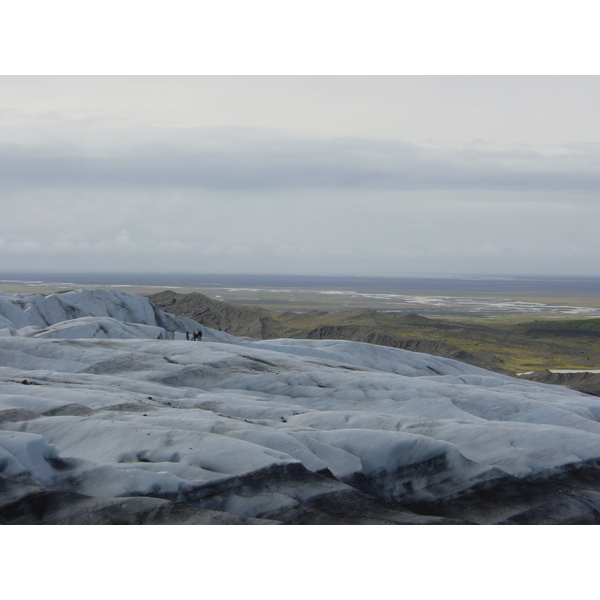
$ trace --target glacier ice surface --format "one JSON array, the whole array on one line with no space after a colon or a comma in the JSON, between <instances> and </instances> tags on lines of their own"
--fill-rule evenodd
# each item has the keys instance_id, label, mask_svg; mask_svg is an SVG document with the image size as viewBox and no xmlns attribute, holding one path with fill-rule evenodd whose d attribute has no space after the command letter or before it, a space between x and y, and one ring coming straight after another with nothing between
<instances>
[{"instance_id":1,"label":"glacier ice surface","mask_svg":"<svg viewBox=\"0 0 600 600\"><path fill-rule=\"evenodd\" d=\"M453 501L478 491L520 482L545 481L584 469L595 469L600 456L600 399L564 388L510 378L448 359L362 343L331 340L243 340L202 326L205 342L187 342L183 334L202 325L158 310L146 297L106 290L80 290L51 296L0 294L0 476L14 483L95 498L152 497L228 514L232 523L240 519L280 520L326 498L372 498L401 507ZM584 499L589 514L598 514L598 495L588 491Z\"/></svg>"}]
</instances>

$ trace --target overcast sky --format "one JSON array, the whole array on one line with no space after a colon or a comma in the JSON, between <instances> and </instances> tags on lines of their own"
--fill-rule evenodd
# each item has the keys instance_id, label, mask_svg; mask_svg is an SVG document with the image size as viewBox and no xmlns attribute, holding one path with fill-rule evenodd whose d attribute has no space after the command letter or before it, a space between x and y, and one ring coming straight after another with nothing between
<instances>
[{"instance_id":1,"label":"overcast sky","mask_svg":"<svg viewBox=\"0 0 600 600\"><path fill-rule=\"evenodd\" d=\"M0 78L0 270L346 274L600 274L600 76L360 76L20 77L4 76Z\"/></svg>"}]
</instances>

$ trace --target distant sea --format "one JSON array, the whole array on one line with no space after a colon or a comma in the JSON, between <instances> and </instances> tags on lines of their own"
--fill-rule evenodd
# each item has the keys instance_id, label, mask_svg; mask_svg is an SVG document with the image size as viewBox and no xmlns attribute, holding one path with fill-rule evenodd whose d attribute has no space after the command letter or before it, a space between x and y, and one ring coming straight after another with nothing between
<instances>
[{"instance_id":1,"label":"distant sea","mask_svg":"<svg viewBox=\"0 0 600 600\"><path fill-rule=\"evenodd\" d=\"M497 294L508 293L522 295L577 296L600 295L600 277L538 276L419 276L393 277L282 275L229 275L174 273L70 273L0 272L0 282L79 285L156 287L165 288L176 287L189 288L206 287L293 288L327 290L356 290L377 292L392 291L400 293L420 291L438 294L450 291L461 294Z\"/></svg>"},{"instance_id":2,"label":"distant sea","mask_svg":"<svg viewBox=\"0 0 600 600\"><path fill-rule=\"evenodd\" d=\"M500 276L431 276L375 277L286 275L235 275L168 273L64 273L0 272L0 289L22 285L33 292L37 288L52 287L58 290L101 286L131 288L146 288L182 290L198 290L212 297L247 303L270 297L280 305L288 299L290 306L300 298L320 298L322 308L367 307L382 310L428 314L507 312L529 313L552 312L600 316L600 277ZM551 306L531 300L542 299L551 303L552 298L588 300L580 306Z\"/></svg>"}]
</instances>

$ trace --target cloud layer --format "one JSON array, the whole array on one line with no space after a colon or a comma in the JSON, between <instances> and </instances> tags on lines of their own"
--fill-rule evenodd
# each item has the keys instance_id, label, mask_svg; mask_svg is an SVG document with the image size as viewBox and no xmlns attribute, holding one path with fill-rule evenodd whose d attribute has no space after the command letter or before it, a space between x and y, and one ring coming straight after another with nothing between
<instances>
[{"instance_id":1,"label":"cloud layer","mask_svg":"<svg viewBox=\"0 0 600 600\"><path fill-rule=\"evenodd\" d=\"M600 252L596 223L600 221L600 143L590 125L591 138L565 134L573 117L560 112L545 120L548 130L541 131L528 95L515 103L514 130L505 131L511 122L509 95L504 99L502 119L494 115L492 96L479 94L480 108L469 95L479 91L477 78L445 78L450 93L443 101L430 92L439 80L403 82L400 104L407 113L400 119L391 109L394 89L369 78L327 84L293 77L288 88L275 78L210 80L203 89L203 79L173 80L171 91L179 90L177 106L160 79L88 80L94 94L77 79L29 78L22 82L10 79L0 110L0 270L14 269L232 272L329 274L492 273L599 274ZM492 131L491 123L504 125L500 134L483 139L451 139L459 115L469 131ZM343 90L357 115L328 129L322 116L346 110L339 102ZM437 106L438 139L421 138L418 119ZM532 90L521 80L494 78L495 91L507 94ZM312 106L321 111L310 125L305 105L313 91ZM528 105L536 127L526 131L522 112ZM205 95L222 88L221 103L206 104ZM266 108L281 107L283 97L290 103L270 120L265 115ZM239 92L245 89L254 102L263 95L262 112ZM543 93L550 93L555 80L543 78ZM389 120L390 136L382 135L381 124ZM412 106L406 99L413 86L417 91ZM580 102L579 122L585 117L586 106ZM369 136L369 117L378 122ZM587 78L583 87L589 92L594 81ZM540 142L542 138L560 140L552 144ZM25 96L36 89L48 94ZM447 128L442 116L447 108Z\"/></svg>"},{"instance_id":2,"label":"cloud layer","mask_svg":"<svg viewBox=\"0 0 600 600\"><path fill-rule=\"evenodd\" d=\"M0 144L0 174L5 188L22 190L71 188L100 189L180 189L247 191L338 189L383 190L520 190L535 191L566 190L595 192L600 186L600 143L575 144L539 149L523 146L506 149L490 148L478 143L456 147L428 147L406 142L359 138L318 139L293 137L262 130L247 130L236 128L197 129L152 131L151 140L132 141L130 132L106 134L102 142L115 149L111 152L85 145L75 139L66 144Z\"/></svg>"}]
</instances>

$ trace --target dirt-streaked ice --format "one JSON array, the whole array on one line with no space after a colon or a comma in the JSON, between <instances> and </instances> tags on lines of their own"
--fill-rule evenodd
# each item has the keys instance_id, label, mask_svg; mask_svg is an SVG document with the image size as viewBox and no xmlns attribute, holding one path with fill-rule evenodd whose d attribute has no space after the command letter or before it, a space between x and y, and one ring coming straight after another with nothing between
<instances>
[{"instance_id":1,"label":"dirt-streaked ice","mask_svg":"<svg viewBox=\"0 0 600 600\"><path fill-rule=\"evenodd\" d=\"M106 290L83 290L47 296L0 294L0 450L0 476L14 482L97 497L152 496L246 517L276 519L319 497L351 489L400 505L456 498L494 482L541 479L596 464L600 457L600 399L564 388L518 380L447 359L363 343L339 341L240 339L203 327L205 341L199 343L182 340L184 332L198 329L201 324L161 312L144 297ZM178 332L178 340L167 339L171 330Z\"/></svg>"}]
</instances>

